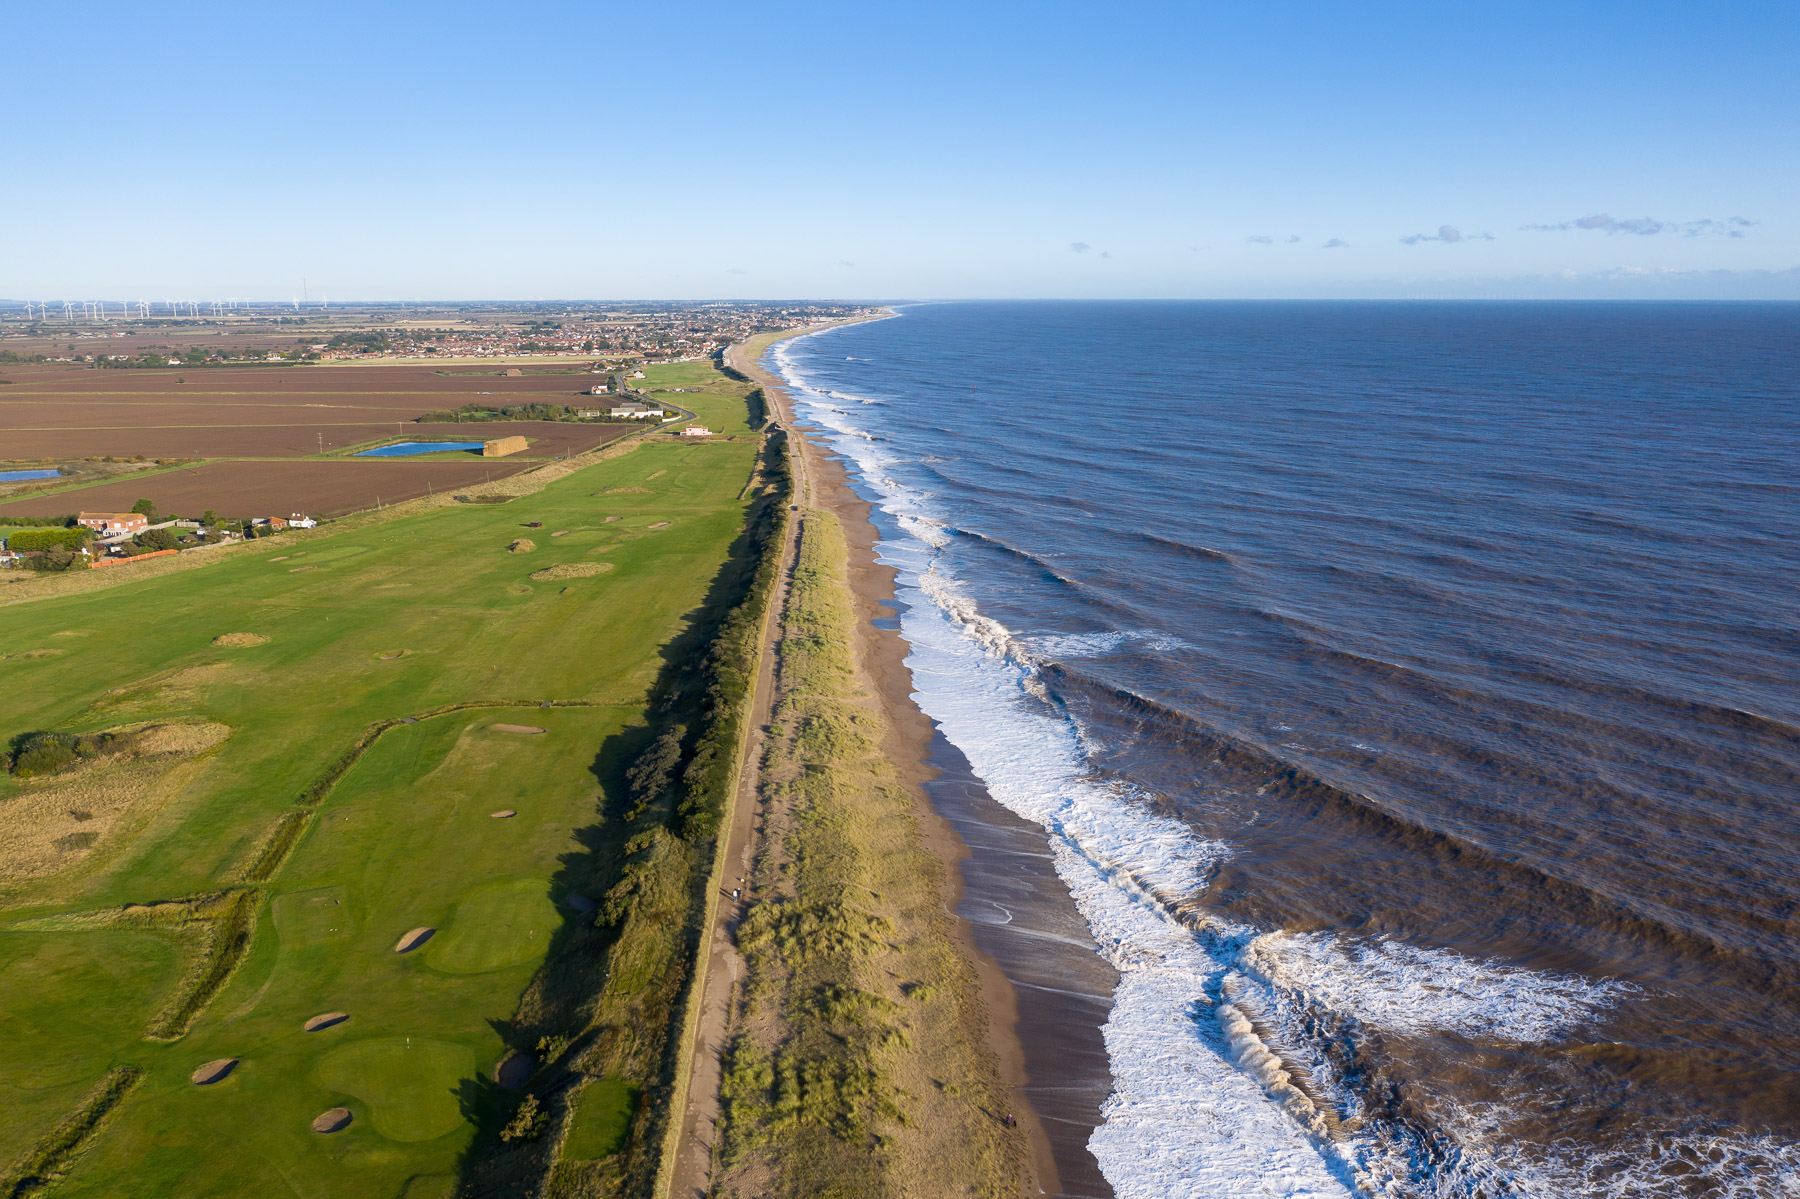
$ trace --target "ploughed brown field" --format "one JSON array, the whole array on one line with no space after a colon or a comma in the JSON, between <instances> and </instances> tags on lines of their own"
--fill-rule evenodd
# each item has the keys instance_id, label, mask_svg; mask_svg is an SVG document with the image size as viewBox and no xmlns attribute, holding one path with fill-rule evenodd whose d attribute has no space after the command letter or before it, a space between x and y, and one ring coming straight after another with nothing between
<instances>
[{"instance_id":1,"label":"ploughed brown field","mask_svg":"<svg viewBox=\"0 0 1800 1199\"><path fill-rule=\"evenodd\" d=\"M175 395L187 398L215 396L279 404L298 394L313 399L336 394L388 408L409 408L411 415L477 400L518 403L550 400L564 394L571 403L601 378L592 373L501 375L502 367L450 366L440 368L425 364L335 366L331 365L141 369L99 369L80 364L16 364L0 369L0 376L13 382L0 390L7 401L36 393L34 398L131 397L142 395Z\"/></svg>"},{"instance_id":2,"label":"ploughed brown field","mask_svg":"<svg viewBox=\"0 0 1800 1199\"><path fill-rule=\"evenodd\" d=\"M0 524L10 515L55 516L78 511L128 511L137 499L150 498L161 511L195 516L210 508L225 517L287 516L294 513L326 518L435 492L479 493L485 480L505 477L538 464L522 458L484 460L472 457L465 460L368 460L223 461L48 495L38 495L0 504Z\"/></svg>"},{"instance_id":3,"label":"ploughed brown field","mask_svg":"<svg viewBox=\"0 0 1800 1199\"><path fill-rule=\"evenodd\" d=\"M70 460L107 457L223 459L168 477L162 492L132 489L159 486L151 481L97 485L0 504L0 514L54 515L153 498L163 512L253 515L300 513L323 516L426 493L516 472L535 460L585 452L634 431L624 424L537 421L414 424L419 415L475 402L497 406L536 402L581 404L596 378L590 373L505 377L501 367L454 366L445 375L432 365L314 366L146 370L98 369L76 364L30 364L5 367L0 388L0 460ZM503 468L470 455L465 461L325 460L316 455L395 440L491 440L510 436L526 437L530 447ZM242 459L286 459L295 461L249 463Z\"/></svg>"},{"instance_id":4,"label":"ploughed brown field","mask_svg":"<svg viewBox=\"0 0 1800 1199\"><path fill-rule=\"evenodd\" d=\"M107 423L76 427L48 428L11 423L13 405L0 405L0 456L9 459L72 458L99 456L170 458L295 458L367 443L400 440L486 440L517 435L529 439L525 457L544 458L583 452L632 431L628 425L541 421L438 424L397 423L394 419L349 423L337 412L336 419L314 423L221 423L224 418L177 408L146 409L144 423Z\"/></svg>"}]
</instances>

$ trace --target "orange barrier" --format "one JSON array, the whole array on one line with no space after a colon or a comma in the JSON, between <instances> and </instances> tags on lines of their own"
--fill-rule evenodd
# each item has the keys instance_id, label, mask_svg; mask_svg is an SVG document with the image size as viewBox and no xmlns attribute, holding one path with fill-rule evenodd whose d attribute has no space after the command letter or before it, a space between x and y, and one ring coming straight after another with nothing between
<instances>
[{"instance_id":1,"label":"orange barrier","mask_svg":"<svg viewBox=\"0 0 1800 1199\"><path fill-rule=\"evenodd\" d=\"M92 563L92 568L98 568L134 562L176 554L181 552L172 548L129 557L109 558L99 558Z\"/></svg>"}]
</instances>

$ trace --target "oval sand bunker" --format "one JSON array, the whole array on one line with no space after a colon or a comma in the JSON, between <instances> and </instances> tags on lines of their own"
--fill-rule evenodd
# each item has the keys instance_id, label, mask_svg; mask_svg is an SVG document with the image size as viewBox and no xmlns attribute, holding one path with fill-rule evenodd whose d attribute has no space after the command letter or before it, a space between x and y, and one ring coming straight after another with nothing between
<instances>
[{"instance_id":1,"label":"oval sand bunker","mask_svg":"<svg viewBox=\"0 0 1800 1199\"><path fill-rule=\"evenodd\" d=\"M307 1032L314 1032L334 1026L345 1021L349 1018L348 1013L339 1011L317 1015L307 1020L302 1028Z\"/></svg>"},{"instance_id":2,"label":"oval sand bunker","mask_svg":"<svg viewBox=\"0 0 1800 1199\"><path fill-rule=\"evenodd\" d=\"M197 1085L208 1085L221 1080L231 1073L239 1059L235 1058L223 1058L205 1063L194 1071L191 1076L191 1082Z\"/></svg>"},{"instance_id":3,"label":"oval sand bunker","mask_svg":"<svg viewBox=\"0 0 1800 1199\"><path fill-rule=\"evenodd\" d=\"M257 646L267 643L269 639L265 636L251 633L227 633L214 638L212 642L214 646L229 648L241 648Z\"/></svg>"},{"instance_id":4,"label":"oval sand bunker","mask_svg":"<svg viewBox=\"0 0 1800 1199\"><path fill-rule=\"evenodd\" d=\"M334 1133L346 1127L352 1122L353 1116L348 1109L340 1107L327 1110L314 1118L311 1127L317 1133Z\"/></svg>"},{"instance_id":5,"label":"oval sand bunker","mask_svg":"<svg viewBox=\"0 0 1800 1199\"><path fill-rule=\"evenodd\" d=\"M524 734L541 734L546 731L541 727L526 725L503 723L497 723L489 727L496 731Z\"/></svg>"},{"instance_id":6,"label":"oval sand bunker","mask_svg":"<svg viewBox=\"0 0 1800 1199\"><path fill-rule=\"evenodd\" d=\"M490 817L494 819L507 819L516 816L516 810L506 809L491 812Z\"/></svg>"},{"instance_id":7,"label":"oval sand bunker","mask_svg":"<svg viewBox=\"0 0 1800 1199\"><path fill-rule=\"evenodd\" d=\"M422 945L434 935L435 927L421 926L406 933L394 946L394 953L406 953Z\"/></svg>"}]
</instances>

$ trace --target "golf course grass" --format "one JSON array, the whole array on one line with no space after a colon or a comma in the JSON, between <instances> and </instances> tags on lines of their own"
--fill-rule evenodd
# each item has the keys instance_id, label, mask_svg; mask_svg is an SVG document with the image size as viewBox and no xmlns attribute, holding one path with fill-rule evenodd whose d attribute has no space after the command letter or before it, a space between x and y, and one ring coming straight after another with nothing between
<instances>
[{"instance_id":1,"label":"golf course grass","mask_svg":"<svg viewBox=\"0 0 1800 1199\"><path fill-rule=\"evenodd\" d=\"M742 394L745 388L732 382L715 370L710 362L685 362L653 365L644 368L645 378L635 384L642 390L666 402L694 412L700 423L717 434L741 434L754 431ZM685 389L679 393L674 392L675 387Z\"/></svg>"},{"instance_id":2,"label":"golf course grass","mask_svg":"<svg viewBox=\"0 0 1800 1199\"><path fill-rule=\"evenodd\" d=\"M204 720L230 734L154 764L76 766L120 811L100 835L57 841L59 857L28 879L0 866L1 1161L4 1193L90 1196L449 1195L479 1138L512 1110L490 1081L501 1058L532 1049L517 1013L545 963L596 920L568 898L605 895L620 854L602 851L627 764L653 733L647 708L653 689L716 617L717 588L740 545L758 442L648 443L503 504L454 504L237 549L208 566L9 606L0 651L0 739L43 728L75 733ZM604 1077L591 1084L576 1126L584 1158L617 1152L632 1117L638 1084ZM55 1132L118 1069L120 1097L91 1109L98 1126L57 1150ZM0 811L22 811L55 780L0 777ZM198 1065L233 1057L237 1067L209 1086L189 1081ZM340 1106L353 1116L342 1132L313 1132L312 1118ZM401 936L421 926L436 930L418 949L394 951ZM533 579L548 567L598 563L608 569ZM720 404L744 402L706 366ZM308 1033L307 1020L331 1011L349 1017Z\"/></svg>"}]
</instances>

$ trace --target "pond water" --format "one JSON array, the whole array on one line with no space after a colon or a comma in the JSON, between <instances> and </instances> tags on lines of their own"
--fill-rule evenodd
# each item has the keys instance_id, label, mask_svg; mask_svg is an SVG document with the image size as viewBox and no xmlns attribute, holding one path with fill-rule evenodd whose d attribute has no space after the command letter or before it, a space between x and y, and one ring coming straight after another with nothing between
<instances>
[{"instance_id":1,"label":"pond water","mask_svg":"<svg viewBox=\"0 0 1800 1199\"><path fill-rule=\"evenodd\" d=\"M381 446L360 452L352 456L372 456L383 457L406 456L454 451L480 451L484 445L483 441L410 441Z\"/></svg>"},{"instance_id":2,"label":"pond water","mask_svg":"<svg viewBox=\"0 0 1800 1199\"><path fill-rule=\"evenodd\" d=\"M27 480L60 477L60 471L56 469L32 469L28 470L0 471L0 483Z\"/></svg>"}]
</instances>

